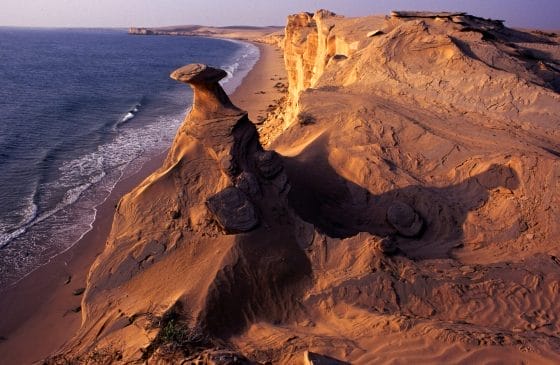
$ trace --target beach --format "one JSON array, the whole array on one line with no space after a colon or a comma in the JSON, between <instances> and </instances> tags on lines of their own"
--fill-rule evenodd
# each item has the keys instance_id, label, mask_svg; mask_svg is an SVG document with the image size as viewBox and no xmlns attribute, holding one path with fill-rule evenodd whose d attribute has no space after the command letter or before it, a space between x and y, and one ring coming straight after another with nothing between
<instances>
[{"instance_id":1,"label":"beach","mask_svg":"<svg viewBox=\"0 0 560 365\"><path fill-rule=\"evenodd\" d=\"M132 189L153 172L160 167L166 153L152 157L138 172L118 182L104 203L97 207L97 215L92 229L76 244L68 250L52 259L49 263L39 268L13 286L1 293L0 302L0 359L8 364L30 363L42 360L61 346L73 336L80 326L81 322L80 305L82 289L86 286L86 277L92 263L103 250L106 239L111 227L115 207L121 197ZM266 115L267 107L283 96L275 85L286 76L281 51L270 45L256 44L260 51L260 58L230 98L235 104L249 112L250 119L254 121Z\"/></svg>"}]
</instances>

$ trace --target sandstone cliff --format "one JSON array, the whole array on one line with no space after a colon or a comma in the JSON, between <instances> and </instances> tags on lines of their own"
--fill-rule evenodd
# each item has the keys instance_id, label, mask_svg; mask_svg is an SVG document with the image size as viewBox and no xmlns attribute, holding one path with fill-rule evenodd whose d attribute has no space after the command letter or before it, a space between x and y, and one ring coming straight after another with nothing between
<instances>
[{"instance_id":1,"label":"sandstone cliff","mask_svg":"<svg viewBox=\"0 0 560 365\"><path fill-rule=\"evenodd\" d=\"M553 363L560 361L559 240L560 113L559 78L560 52L557 38L509 29L499 22L456 13L395 13L389 17L344 18L327 11L289 16L285 32L284 53L289 78L288 99L278 118L267 121L259 130L268 150L262 148L256 128L229 100L217 82L224 72L198 64L177 70L171 77L190 84L195 90L194 106L177 135L163 167L120 201L106 250L93 265L83 303L83 326L76 338L58 356L83 358L100 352L113 354L115 360L179 363L184 360L224 364L251 362L294 364L320 360L310 351L355 364L386 363L397 358L407 362L488 363L496 360Z\"/></svg>"}]
</instances>

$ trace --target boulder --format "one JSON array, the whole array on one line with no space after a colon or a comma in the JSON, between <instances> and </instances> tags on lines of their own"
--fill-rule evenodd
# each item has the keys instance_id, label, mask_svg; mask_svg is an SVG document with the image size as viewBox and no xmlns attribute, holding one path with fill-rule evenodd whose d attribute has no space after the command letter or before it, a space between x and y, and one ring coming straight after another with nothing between
<instances>
[{"instance_id":1,"label":"boulder","mask_svg":"<svg viewBox=\"0 0 560 365\"><path fill-rule=\"evenodd\" d=\"M407 237L413 237L417 236L421 233L424 223L422 219L413 208L405 203L396 201L387 209L387 221L397 230L400 235Z\"/></svg>"},{"instance_id":2,"label":"boulder","mask_svg":"<svg viewBox=\"0 0 560 365\"><path fill-rule=\"evenodd\" d=\"M228 187L209 198L206 203L209 210L213 215L216 220L226 233L236 233L249 231L256 227L259 222L254 206L247 198L245 194L239 189L235 187Z\"/></svg>"}]
</instances>

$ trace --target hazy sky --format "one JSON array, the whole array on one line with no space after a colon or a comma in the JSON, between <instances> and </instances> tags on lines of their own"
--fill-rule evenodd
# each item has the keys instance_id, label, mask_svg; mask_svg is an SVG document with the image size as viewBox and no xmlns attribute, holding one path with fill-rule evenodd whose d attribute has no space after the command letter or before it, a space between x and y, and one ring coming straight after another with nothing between
<instances>
[{"instance_id":1,"label":"hazy sky","mask_svg":"<svg viewBox=\"0 0 560 365\"><path fill-rule=\"evenodd\" d=\"M33 0L0 0L0 26L120 27L137 26L153 26L195 24L214 25L284 25L286 15L302 11L313 11L320 8L328 9L342 15L353 16L375 14L386 14L392 10L442 10L465 11L478 16L505 19L508 26L529 27L539 27L547 29L560 29L560 0L399 0L393 1L375 0L229 0Z\"/></svg>"}]
</instances>

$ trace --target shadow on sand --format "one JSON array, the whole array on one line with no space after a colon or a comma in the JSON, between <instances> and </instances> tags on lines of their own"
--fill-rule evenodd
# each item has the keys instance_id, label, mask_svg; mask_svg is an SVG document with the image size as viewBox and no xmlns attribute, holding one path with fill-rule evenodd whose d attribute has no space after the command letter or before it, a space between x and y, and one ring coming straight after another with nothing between
<instances>
[{"instance_id":1,"label":"shadow on sand","mask_svg":"<svg viewBox=\"0 0 560 365\"><path fill-rule=\"evenodd\" d=\"M482 206L489 200L490 191L501 186L512 190L517 188L519 184L517 173L508 166L494 164L484 172L471 177L458 184L440 187L413 185L376 195L356 184L341 177L329 164L328 155L321 141L317 141L296 157L285 158L284 162L292 188L289 196L290 204L302 219L312 224L322 233L335 238L347 238L364 231L379 236L393 236L404 254L415 259L449 258L451 250L462 245L463 233L463 224L469 212ZM386 216L388 207L396 201L406 203L415 209L423 218L425 226L420 235L414 238L399 237L397 230L388 223Z\"/></svg>"}]
</instances>

